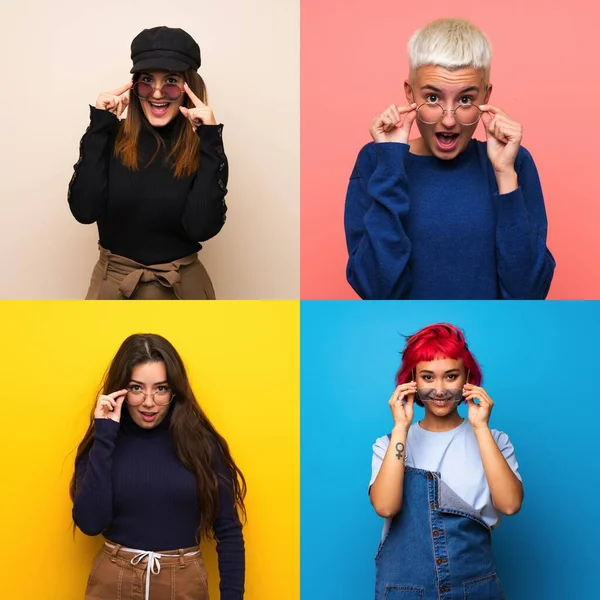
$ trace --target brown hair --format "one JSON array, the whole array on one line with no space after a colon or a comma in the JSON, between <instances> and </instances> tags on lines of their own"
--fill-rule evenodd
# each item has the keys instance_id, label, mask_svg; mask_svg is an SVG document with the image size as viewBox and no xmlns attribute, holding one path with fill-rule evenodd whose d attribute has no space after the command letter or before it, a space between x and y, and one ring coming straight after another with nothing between
<instances>
[{"instance_id":1,"label":"brown hair","mask_svg":"<svg viewBox=\"0 0 600 600\"><path fill-rule=\"evenodd\" d=\"M155 152L148 164L154 160L164 142L154 128L150 126L144 114L139 98L131 91L129 95L127 118L121 121L114 147L114 156L120 160L125 166L132 170L139 170L139 157L138 148L139 136L144 123L156 139L157 147ZM199 138L190 125L188 120L181 118L178 122L173 145L167 156L167 160L172 163L175 178L184 177L193 175L197 171L199 158ZM199 74L194 69L189 69L181 74L193 92L206 104L207 96L205 83ZM184 100L182 106L190 108L195 108L190 98L184 92ZM134 77L134 83L139 77L138 73Z\"/></svg>"},{"instance_id":2,"label":"brown hair","mask_svg":"<svg viewBox=\"0 0 600 600\"><path fill-rule=\"evenodd\" d=\"M183 465L195 474L197 480L201 521L197 536L199 542L202 537L213 537L214 533L212 527L218 513L218 482L213 465L215 448L221 455L229 476L227 483L232 485L236 513L238 509L245 520L246 515L244 500L246 493L245 478L231 456L227 442L215 429L198 403L191 388L183 361L171 343L163 337L155 334L135 334L130 336L121 344L104 377L100 394L107 394L126 387L129 382L133 368L138 365L153 362L164 362L167 374L167 380L175 395L170 409L169 431L177 456ZM90 419L90 424L77 450L75 463L91 449L94 437L94 403ZM70 484L70 497L74 501L77 491L77 480L74 472Z\"/></svg>"}]
</instances>

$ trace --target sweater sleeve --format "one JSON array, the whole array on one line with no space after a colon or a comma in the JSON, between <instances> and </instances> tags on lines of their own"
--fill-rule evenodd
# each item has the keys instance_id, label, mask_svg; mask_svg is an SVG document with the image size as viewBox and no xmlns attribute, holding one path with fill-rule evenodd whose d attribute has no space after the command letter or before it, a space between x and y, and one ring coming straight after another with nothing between
<instances>
[{"instance_id":1,"label":"sweater sleeve","mask_svg":"<svg viewBox=\"0 0 600 600\"><path fill-rule=\"evenodd\" d=\"M405 225L409 209L408 181L403 163L410 149L408 144L386 142L366 145L359 154L349 183L345 208L345 232L349 257L346 272L348 282L362 299L402 299L409 294L412 279L409 262L411 253L411 244L405 232Z\"/></svg>"},{"instance_id":2,"label":"sweater sleeve","mask_svg":"<svg viewBox=\"0 0 600 600\"><path fill-rule=\"evenodd\" d=\"M199 242L207 240L219 233L225 222L227 208L225 198L227 192L228 172L228 162L223 147L222 135L223 125L203 125L196 130L200 138L200 161L198 170L193 180L191 189L188 195L182 219L183 226L190 239Z\"/></svg>"},{"instance_id":3,"label":"sweater sleeve","mask_svg":"<svg viewBox=\"0 0 600 600\"><path fill-rule=\"evenodd\" d=\"M217 517L213 525L213 529L217 542L216 546L220 576L220 594L221 600L242 600L244 595L245 569L245 550L241 524L236 509L230 473L224 462L220 451L215 447L214 456L214 462L219 482L219 507Z\"/></svg>"},{"instance_id":4,"label":"sweater sleeve","mask_svg":"<svg viewBox=\"0 0 600 600\"><path fill-rule=\"evenodd\" d=\"M83 456L77 463L75 468L76 478L76 493L72 513L74 522L84 534L92 536L100 534L108 527L112 520L112 470L113 454L120 424L110 419L95 419L94 441L88 454Z\"/></svg>"},{"instance_id":5,"label":"sweater sleeve","mask_svg":"<svg viewBox=\"0 0 600 600\"><path fill-rule=\"evenodd\" d=\"M541 185L535 164L529 152L521 147L516 165L519 187L511 193L496 196L498 208L498 217L496 237L496 249L499 280L503 299L545 299L549 291L556 263L546 244L548 226Z\"/></svg>"},{"instance_id":6,"label":"sweater sleeve","mask_svg":"<svg viewBox=\"0 0 600 600\"><path fill-rule=\"evenodd\" d=\"M74 166L74 172L68 188L68 200L71 211L76 220L87 225L94 222L102 215L106 205L108 177L108 169L113 135L118 126L119 122L116 116L110 112L90 106L90 124L80 143L80 153L78 162Z\"/></svg>"}]
</instances>

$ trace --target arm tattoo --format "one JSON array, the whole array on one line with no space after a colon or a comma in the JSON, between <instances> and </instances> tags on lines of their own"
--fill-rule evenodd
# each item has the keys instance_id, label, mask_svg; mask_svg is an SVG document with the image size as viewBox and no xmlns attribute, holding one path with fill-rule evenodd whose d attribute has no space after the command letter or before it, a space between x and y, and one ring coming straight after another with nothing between
<instances>
[{"instance_id":1,"label":"arm tattoo","mask_svg":"<svg viewBox=\"0 0 600 600\"><path fill-rule=\"evenodd\" d=\"M405 447L403 443L399 442L395 445L396 452L397 450L396 458L400 460L403 458L404 450Z\"/></svg>"}]
</instances>

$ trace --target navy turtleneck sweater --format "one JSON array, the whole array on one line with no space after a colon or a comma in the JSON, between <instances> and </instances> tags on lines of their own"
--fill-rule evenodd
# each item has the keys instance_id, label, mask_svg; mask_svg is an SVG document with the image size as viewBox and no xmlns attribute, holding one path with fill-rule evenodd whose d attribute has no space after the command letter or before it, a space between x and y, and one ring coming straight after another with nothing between
<instances>
[{"instance_id":1,"label":"navy turtleneck sweater","mask_svg":"<svg viewBox=\"0 0 600 600\"><path fill-rule=\"evenodd\" d=\"M73 518L77 526L87 535L103 534L107 539L127 547L149 551L164 551L197 546L196 536L200 521L197 484L193 473L186 469L177 458L169 432L169 414L156 428L145 430L135 424L124 406L120 424L110 419L95 419L94 442L89 452L76 463L77 492L73 508ZM216 538L220 576L221 600L242 600L244 591L245 555L241 525L236 515L231 484L225 485L219 477L219 513L213 527ZM218 474L230 482L230 475L215 444L214 467Z\"/></svg>"},{"instance_id":2,"label":"navy turtleneck sweater","mask_svg":"<svg viewBox=\"0 0 600 600\"><path fill-rule=\"evenodd\" d=\"M68 200L72 214L80 223L98 223L100 245L114 254L123 256L146 265L169 262L197 252L201 249L200 242L210 239L220 231L225 221L228 165L223 146L222 125L203 125L196 130L200 140L200 158L197 170L192 176L176 178L165 159L181 127L192 127L181 114L164 127L153 128L146 122L142 128L138 142L139 159L137 172L126 167L113 154L115 140L120 124L116 116L107 111L90 107L91 122L80 143L80 157L69 185ZM157 141L152 131L158 134L163 142L154 161L147 165L157 149Z\"/></svg>"}]
</instances>

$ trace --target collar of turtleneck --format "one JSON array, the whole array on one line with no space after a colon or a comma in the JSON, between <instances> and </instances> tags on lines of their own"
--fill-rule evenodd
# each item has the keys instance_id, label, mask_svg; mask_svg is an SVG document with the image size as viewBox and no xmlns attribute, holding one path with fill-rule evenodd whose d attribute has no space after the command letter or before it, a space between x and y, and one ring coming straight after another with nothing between
<instances>
[{"instance_id":1,"label":"collar of turtleneck","mask_svg":"<svg viewBox=\"0 0 600 600\"><path fill-rule=\"evenodd\" d=\"M172 412L172 407L170 407L165 417L157 426L150 429L145 429L138 426L133 420L129 412L129 408L124 405L121 415L120 430L123 434L134 437L150 439L163 436L168 435L169 428Z\"/></svg>"},{"instance_id":2,"label":"collar of turtleneck","mask_svg":"<svg viewBox=\"0 0 600 600\"><path fill-rule=\"evenodd\" d=\"M154 127L151 125L144 119L144 123L142 129L143 132L151 136L153 132L159 135L165 142L169 142L174 136L180 122L186 118L180 113L164 126L160 127Z\"/></svg>"}]
</instances>

